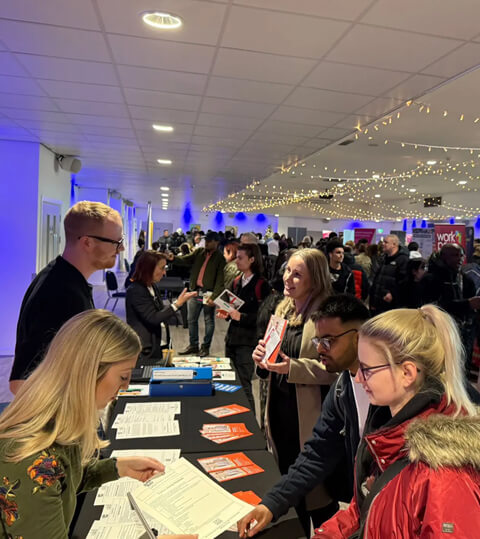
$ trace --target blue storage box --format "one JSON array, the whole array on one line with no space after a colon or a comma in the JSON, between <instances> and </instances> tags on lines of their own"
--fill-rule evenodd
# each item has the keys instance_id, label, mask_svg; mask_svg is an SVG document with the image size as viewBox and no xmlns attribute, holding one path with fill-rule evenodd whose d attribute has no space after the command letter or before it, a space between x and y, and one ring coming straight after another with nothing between
<instances>
[{"instance_id":1,"label":"blue storage box","mask_svg":"<svg viewBox=\"0 0 480 539\"><path fill-rule=\"evenodd\" d=\"M153 368L149 386L149 390L150 396L212 396L212 367L185 367L171 368Z\"/></svg>"}]
</instances>

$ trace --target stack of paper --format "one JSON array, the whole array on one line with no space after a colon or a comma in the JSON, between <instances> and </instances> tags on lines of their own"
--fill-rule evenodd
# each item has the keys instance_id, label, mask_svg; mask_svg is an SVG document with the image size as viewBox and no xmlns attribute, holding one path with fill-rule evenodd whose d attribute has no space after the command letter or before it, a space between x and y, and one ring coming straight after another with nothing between
<instances>
[{"instance_id":1,"label":"stack of paper","mask_svg":"<svg viewBox=\"0 0 480 539\"><path fill-rule=\"evenodd\" d=\"M232 454L197 459L201 466L213 477L218 481L222 482L234 479L248 476L260 473L264 471L261 467L257 466L254 462L243 453L236 453Z\"/></svg>"},{"instance_id":2,"label":"stack of paper","mask_svg":"<svg viewBox=\"0 0 480 539\"><path fill-rule=\"evenodd\" d=\"M167 468L164 475L155 477L148 481L133 492L133 496L142 513L147 517L152 517L176 534L198 534L201 539L215 539L251 511L251 506L227 492L185 459L182 458Z\"/></svg>"},{"instance_id":3,"label":"stack of paper","mask_svg":"<svg viewBox=\"0 0 480 539\"><path fill-rule=\"evenodd\" d=\"M231 365L230 358L223 357L209 358L201 358L197 356L186 356L184 357L174 357L172 360L172 365L175 367L192 367L211 366L215 370L231 370Z\"/></svg>"},{"instance_id":4,"label":"stack of paper","mask_svg":"<svg viewBox=\"0 0 480 539\"><path fill-rule=\"evenodd\" d=\"M117 430L116 439L124 439L154 437L173 436L180 434L179 422L175 419L175 415L180 414L180 401L175 402L155 403L127 403L123 414L118 414L113 423L112 428Z\"/></svg>"},{"instance_id":5,"label":"stack of paper","mask_svg":"<svg viewBox=\"0 0 480 539\"><path fill-rule=\"evenodd\" d=\"M240 414L250 411L250 409L240 405L235 404L225 406L208 409L206 409L203 411L217 418L221 418L233 415Z\"/></svg>"},{"instance_id":6,"label":"stack of paper","mask_svg":"<svg viewBox=\"0 0 480 539\"><path fill-rule=\"evenodd\" d=\"M246 427L244 423L231 423L229 424L204 424L200 432L203 437L212 441L218 444L221 444L253 435Z\"/></svg>"},{"instance_id":7,"label":"stack of paper","mask_svg":"<svg viewBox=\"0 0 480 539\"><path fill-rule=\"evenodd\" d=\"M98 490L94 505L103 505L102 513L100 519L94 522L86 539L137 539L143 534L144 530L135 512L130 507L126 494L138 488L142 483L134 479L128 478L123 478L104 484ZM117 450L112 452L111 457L118 457L143 456L155 458L161 462L167 467L180 458L180 449L172 449L170 450ZM167 534L171 531L157 520L147 517L148 523L162 534Z\"/></svg>"},{"instance_id":8,"label":"stack of paper","mask_svg":"<svg viewBox=\"0 0 480 539\"><path fill-rule=\"evenodd\" d=\"M236 379L236 375L234 371L228 370L213 370L212 373L212 379L215 380L232 381Z\"/></svg>"},{"instance_id":9,"label":"stack of paper","mask_svg":"<svg viewBox=\"0 0 480 539\"><path fill-rule=\"evenodd\" d=\"M124 397L145 396L149 396L149 389L148 385L143 384L130 384L127 389L121 389L118 393L118 397Z\"/></svg>"}]
</instances>

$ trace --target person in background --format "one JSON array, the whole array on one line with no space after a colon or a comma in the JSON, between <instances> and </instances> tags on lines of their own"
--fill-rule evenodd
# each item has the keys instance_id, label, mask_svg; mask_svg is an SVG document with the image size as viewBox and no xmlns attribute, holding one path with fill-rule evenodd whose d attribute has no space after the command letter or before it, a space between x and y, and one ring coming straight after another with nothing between
<instances>
[{"instance_id":1,"label":"person in background","mask_svg":"<svg viewBox=\"0 0 480 539\"><path fill-rule=\"evenodd\" d=\"M346 245L344 248L344 259L343 263L351 270L353 277L355 288L355 296L360 299L366 302L369 294L370 287L367 275L362 266L356 263L356 259L352 253L351 247Z\"/></svg>"},{"instance_id":2,"label":"person in background","mask_svg":"<svg viewBox=\"0 0 480 539\"><path fill-rule=\"evenodd\" d=\"M71 317L85 310L94 308L92 289L87 280L95 271L114 267L118 253L124 251L122 218L119 213L103 203L86 201L81 201L72 206L64 217L64 224L66 243L63 253L50 263L37 275L28 288L22 302L18 321L14 361L10 375L10 391L15 394L24 381L41 361L48 345L58 329Z\"/></svg>"},{"instance_id":3,"label":"person in background","mask_svg":"<svg viewBox=\"0 0 480 539\"><path fill-rule=\"evenodd\" d=\"M289 259L283 275L284 289L284 298L278 305L275 311L276 315L287 320L287 327L281 346L281 350L276 363L263 362L266 351L264 341L260 340L252 355L257 367L257 375L269 379L266 409L266 420L265 430L269 446L272 450L282 474L286 473L309 437L321 411L324 397L328 391L329 386L336 378L334 374L329 374L318 360L318 353L311 339L315 336L315 324L311 317L324 299L332 293L327 261L324 255L316 249L297 250ZM310 511L316 510L316 515L325 520L336 510L336 504L329 496L323 485L319 485L295 506L307 536L310 530Z\"/></svg>"},{"instance_id":4,"label":"person in background","mask_svg":"<svg viewBox=\"0 0 480 539\"><path fill-rule=\"evenodd\" d=\"M279 243L279 252L283 252L282 251L287 249L288 247L287 239L284 233L280 236Z\"/></svg>"},{"instance_id":5,"label":"person in background","mask_svg":"<svg viewBox=\"0 0 480 539\"><path fill-rule=\"evenodd\" d=\"M258 239L257 235L251 232L247 232L240 235L240 243L243 244L258 244Z\"/></svg>"},{"instance_id":6,"label":"person in background","mask_svg":"<svg viewBox=\"0 0 480 539\"><path fill-rule=\"evenodd\" d=\"M201 248L205 248L205 240L203 232L199 231L195 231L193 237L193 250L195 250Z\"/></svg>"},{"instance_id":7,"label":"person in background","mask_svg":"<svg viewBox=\"0 0 480 539\"><path fill-rule=\"evenodd\" d=\"M366 254L370 258L371 264L371 268L369 278L370 285L373 281L373 278L377 273L380 266L380 262L381 260L379 252L378 244L374 243L368 245Z\"/></svg>"},{"instance_id":8,"label":"person in background","mask_svg":"<svg viewBox=\"0 0 480 539\"><path fill-rule=\"evenodd\" d=\"M224 268L224 283L225 289L230 289L234 279L241 273L237 266L236 260L238 247L239 245L237 241L230 241L225 245L223 253L225 260L226 264Z\"/></svg>"},{"instance_id":9,"label":"person in background","mask_svg":"<svg viewBox=\"0 0 480 539\"><path fill-rule=\"evenodd\" d=\"M371 257L367 255L368 243L365 238L365 241L359 240L356 247L358 253L355 257L355 262L362 267L366 274L368 279L370 278L372 266L372 262Z\"/></svg>"},{"instance_id":10,"label":"person in background","mask_svg":"<svg viewBox=\"0 0 480 539\"><path fill-rule=\"evenodd\" d=\"M69 526L75 509L77 492L92 490L109 481L124 477L145 481L164 470L164 466L156 459L144 457L130 457L98 459L98 451L109 444L98 437L99 412L115 397L120 389L128 387L131 372L140 351L140 342L135 332L111 312L102 310L88 310L73 317L62 326L51 342L45 358L19 390L14 399L0 416L0 468L3 479L0 512L0 519L3 537L48 538L67 539ZM169 539L186 539L195 537L173 535Z\"/></svg>"},{"instance_id":11,"label":"person in background","mask_svg":"<svg viewBox=\"0 0 480 539\"><path fill-rule=\"evenodd\" d=\"M170 247L172 243L172 238L169 233L169 229L164 229L163 234L158 240L158 243L162 252L168 250Z\"/></svg>"},{"instance_id":12,"label":"person in background","mask_svg":"<svg viewBox=\"0 0 480 539\"><path fill-rule=\"evenodd\" d=\"M151 250L155 251L159 251L160 247L160 243L158 242L152 242L152 246Z\"/></svg>"},{"instance_id":13,"label":"person in background","mask_svg":"<svg viewBox=\"0 0 480 539\"><path fill-rule=\"evenodd\" d=\"M344 247L340 240L334 239L328 242L326 246L326 251L329 263L329 270L333 288L336 293L349 293L355 296L355 284L352 272L348 266L343 263L344 257Z\"/></svg>"},{"instance_id":14,"label":"person in background","mask_svg":"<svg viewBox=\"0 0 480 539\"><path fill-rule=\"evenodd\" d=\"M239 379L249 401L252 411L256 410L252 390L252 379L254 372L254 364L252 360L252 355L257 339L257 315L260 304L270 293L270 287L267 282L262 276L263 272L262 257L257 244L240 244L237 251L236 262L240 275L235 277L229 289L237 296L245 302L239 309L233 309L229 312L217 311L217 316L230 321L225 340L225 355L231 359L238 374Z\"/></svg>"},{"instance_id":15,"label":"person in background","mask_svg":"<svg viewBox=\"0 0 480 539\"><path fill-rule=\"evenodd\" d=\"M384 255L379 267L374 277L370 291L370 307L372 314L378 314L397 307L399 299L398 286L406 277L406 269L409 256L404 250L400 248L399 240L396 235L390 234L385 237L384 242Z\"/></svg>"},{"instance_id":16,"label":"person in background","mask_svg":"<svg viewBox=\"0 0 480 539\"><path fill-rule=\"evenodd\" d=\"M186 241L179 246L179 254L182 255L187 255L191 253L192 251L191 247Z\"/></svg>"},{"instance_id":17,"label":"person in background","mask_svg":"<svg viewBox=\"0 0 480 539\"><path fill-rule=\"evenodd\" d=\"M126 295L126 316L127 322L136 332L141 339L142 347L141 354L143 358L155 358L162 359L162 323L167 324L169 319L175 318L175 313L191 298L196 296L198 292L188 292L186 288L182 291L177 299L170 306L164 306L161 293L156 284L165 276L167 258L165 254L152 251L145 251L139 259L136 266L135 272L132 277L132 284L128 287Z\"/></svg>"},{"instance_id":18,"label":"person in background","mask_svg":"<svg viewBox=\"0 0 480 539\"><path fill-rule=\"evenodd\" d=\"M368 418L364 437L357 451L354 496L347 510L341 511L315 531L314 539L364 537L375 539L451 536L460 539L470 539L478 534L480 527L480 470L479 451L480 415L468 396L464 383L462 347L458 330L452 318L438 307L426 305L418 309L398 309L381 314L365 323L359 331L359 367L355 380L364 387L373 406L389 406L392 417L390 421L377 423L379 409L374 408Z\"/></svg>"},{"instance_id":19,"label":"person in background","mask_svg":"<svg viewBox=\"0 0 480 539\"><path fill-rule=\"evenodd\" d=\"M360 300L348 294L338 294L327 298L312 317L315 322L316 334L312 341L316 346L319 357L328 372L342 372L324 401L321 414L314 427L312 435L286 474L266 494L259 505L238 523L239 537L252 537L265 528L270 522L275 521L297 504L310 491L319 484L325 482L329 493L335 501L350 501L353 494L353 475L355 454L362 434L369 407L368 397L359 384L354 384L353 380L358 368L358 330L369 317L368 309ZM310 513L315 528L324 522L322 512L317 519L316 511ZM391 417L388 410L386 420ZM252 521L258 522L249 526Z\"/></svg>"},{"instance_id":20,"label":"person in background","mask_svg":"<svg viewBox=\"0 0 480 539\"><path fill-rule=\"evenodd\" d=\"M277 257L279 254L279 243L280 237L278 233L274 233L272 238L267 242L268 251L268 255Z\"/></svg>"},{"instance_id":21,"label":"person in background","mask_svg":"<svg viewBox=\"0 0 480 539\"><path fill-rule=\"evenodd\" d=\"M399 285L399 299L398 306L408 308L418 308L422 306L422 288L421 281L427 269L427 261L421 258L410 258L407 264L407 276Z\"/></svg>"},{"instance_id":22,"label":"person in background","mask_svg":"<svg viewBox=\"0 0 480 539\"><path fill-rule=\"evenodd\" d=\"M213 300L224 291L224 273L225 259L218 249L218 235L210 230L205 237L205 248L196 249L189 255L176 257L171 253L167 256L175 265L191 267L190 280L190 290L197 292L199 298L191 298L187 303L188 311L189 346L178 354L182 355L193 355L198 354L201 358L209 355L215 327L215 305ZM199 345L198 319L202 310L204 311L205 329L205 334L201 349ZM205 297L205 293L210 293Z\"/></svg>"},{"instance_id":23,"label":"person in background","mask_svg":"<svg viewBox=\"0 0 480 539\"><path fill-rule=\"evenodd\" d=\"M419 251L419 246L417 242L412 241L408 244L407 249L409 253L409 258L412 259L419 259L423 257Z\"/></svg>"}]
</instances>

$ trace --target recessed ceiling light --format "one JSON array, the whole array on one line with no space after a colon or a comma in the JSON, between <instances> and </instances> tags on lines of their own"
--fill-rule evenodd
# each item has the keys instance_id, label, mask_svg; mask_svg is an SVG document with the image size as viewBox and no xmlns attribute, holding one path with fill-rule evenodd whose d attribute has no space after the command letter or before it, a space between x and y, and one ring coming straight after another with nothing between
<instances>
[{"instance_id":1,"label":"recessed ceiling light","mask_svg":"<svg viewBox=\"0 0 480 539\"><path fill-rule=\"evenodd\" d=\"M173 162L169 159L157 159L157 162L162 165L171 165L172 163Z\"/></svg>"},{"instance_id":2,"label":"recessed ceiling light","mask_svg":"<svg viewBox=\"0 0 480 539\"><path fill-rule=\"evenodd\" d=\"M379 198L382 196L379 194L375 194L375 196L374 194L375 198Z\"/></svg>"},{"instance_id":3,"label":"recessed ceiling light","mask_svg":"<svg viewBox=\"0 0 480 539\"><path fill-rule=\"evenodd\" d=\"M148 12L143 14L142 19L146 24L155 28L160 29L170 30L179 28L183 23L181 18L175 15L167 13L159 12Z\"/></svg>"},{"instance_id":4,"label":"recessed ceiling light","mask_svg":"<svg viewBox=\"0 0 480 539\"><path fill-rule=\"evenodd\" d=\"M164 197L169 197L169 194L167 193L161 193L161 196Z\"/></svg>"},{"instance_id":5,"label":"recessed ceiling light","mask_svg":"<svg viewBox=\"0 0 480 539\"><path fill-rule=\"evenodd\" d=\"M173 132L174 129L173 126L156 124L153 124L152 126L154 130L164 132Z\"/></svg>"},{"instance_id":6,"label":"recessed ceiling light","mask_svg":"<svg viewBox=\"0 0 480 539\"><path fill-rule=\"evenodd\" d=\"M374 179L379 179L380 177L380 175L379 174L375 174L371 177Z\"/></svg>"},{"instance_id":7,"label":"recessed ceiling light","mask_svg":"<svg viewBox=\"0 0 480 539\"><path fill-rule=\"evenodd\" d=\"M437 161L435 160L428 160L427 163L427 165L433 165L437 164Z\"/></svg>"},{"instance_id":8,"label":"recessed ceiling light","mask_svg":"<svg viewBox=\"0 0 480 539\"><path fill-rule=\"evenodd\" d=\"M274 214L275 217L279 217L279 214Z\"/></svg>"},{"instance_id":9,"label":"recessed ceiling light","mask_svg":"<svg viewBox=\"0 0 480 539\"><path fill-rule=\"evenodd\" d=\"M458 181L458 185L463 185L467 184L467 181L465 180L460 180L462 181Z\"/></svg>"},{"instance_id":10,"label":"recessed ceiling light","mask_svg":"<svg viewBox=\"0 0 480 539\"><path fill-rule=\"evenodd\" d=\"M410 192L414 193L415 191L416 193L416 189L414 188L410 188L409 191Z\"/></svg>"},{"instance_id":11,"label":"recessed ceiling light","mask_svg":"<svg viewBox=\"0 0 480 539\"><path fill-rule=\"evenodd\" d=\"M318 190L314 189L312 191L313 194L317 194L318 192Z\"/></svg>"},{"instance_id":12,"label":"recessed ceiling light","mask_svg":"<svg viewBox=\"0 0 480 539\"><path fill-rule=\"evenodd\" d=\"M355 200L353 198L349 198L348 200L349 202L353 202Z\"/></svg>"},{"instance_id":13,"label":"recessed ceiling light","mask_svg":"<svg viewBox=\"0 0 480 539\"><path fill-rule=\"evenodd\" d=\"M167 186L163 186L159 188L161 189L160 190L164 191L168 191L171 189Z\"/></svg>"}]
</instances>

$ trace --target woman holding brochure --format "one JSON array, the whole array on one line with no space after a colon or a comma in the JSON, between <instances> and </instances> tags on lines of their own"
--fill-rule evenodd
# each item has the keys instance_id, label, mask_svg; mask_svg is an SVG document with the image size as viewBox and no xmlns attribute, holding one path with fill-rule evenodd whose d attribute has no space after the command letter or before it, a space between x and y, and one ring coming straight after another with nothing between
<instances>
[{"instance_id":1,"label":"woman holding brochure","mask_svg":"<svg viewBox=\"0 0 480 539\"><path fill-rule=\"evenodd\" d=\"M257 244L240 244L237 250L236 264L241 274L233 280L230 290L245 303L238 309L231 309L228 313L222 310L218 311L217 316L230 321L226 336L226 342L225 355L231 359L238 373L241 384L244 389L250 404L252 411L254 411L254 401L252 391L252 377L254 373L254 365L252 361L252 355L257 337L256 330L257 315L260 303L270 294L270 287L262 275L263 271L262 256Z\"/></svg>"},{"instance_id":2,"label":"woman holding brochure","mask_svg":"<svg viewBox=\"0 0 480 539\"><path fill-rule=\"evenodd\" d=\"M327 372L318 359L318 353L311 340L315 335L315 325L311 318L321 302L332 293L331 282L326 258L320 250L307 248L296 251L288 260L283 277L284 287L284 298L276 308L275 315L287 320L287 325L276 364L264 360L266 352L265 341L260 340L252 355L257 367L258 376L267 377L269 382L266 409L266 433L268 442L277 460L281 474L285 474L296 458L306 440L310 437L315 423L321 411L322 401L335 377ZM321 484L312 491L296 509L308 537L310 532L310 517L315 523L321 523L331 516L339 507L332 501Z\"/></svg>"},{"instance_id":3,"label":"woman holding brochure","mask_svg":"<svg viewBox=\"0 0 480 539\"><path fill-rule=\"evenodd\" d=\"M136 457L98 459L98 451L109 443L98 438L99 411L115 398L119 390L128 386L131 370L135 365L140 349L140 341L132 329L109 311L90 310L77 315L64 324L50 344L44 360L27 380L0 417L0 469L2 480L0 488L0 523L3 537L10 539L48 538L67 539L69 526L74 513L77 493L95 488L106 482L126 476L145 481L164 470L164 466L154 458ZM169 536L169 539L193 538L193 536Z\"/></svg>"}]
</instances>

